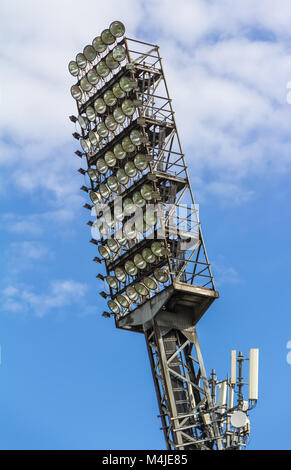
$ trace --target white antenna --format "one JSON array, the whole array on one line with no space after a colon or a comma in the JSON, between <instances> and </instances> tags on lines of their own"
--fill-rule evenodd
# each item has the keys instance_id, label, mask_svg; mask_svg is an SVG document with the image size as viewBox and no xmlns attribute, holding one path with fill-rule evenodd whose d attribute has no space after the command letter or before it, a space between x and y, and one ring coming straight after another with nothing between
<instances>
[{"instance_id":1,"label":"white antenna","mask_svg":"<svg viewBox=\"0 0 291 470\"><path fill-rule=\"evenodd\" d=\"M258 398L258 377L259 355L259 349L255 348L251 348L249 352L249 391L248 396L249 400L257 400Z\"/></svg>"},{"instance_id":2,"label":"white antenna","mask_svg":"<svg viewBox=\"0 0 291 470\"><path fill-rule=\"evenodd\" d=\"M218 403L219 409L218 407L218 412L223 413L227 402L227 383L226 381L219 383L219 392Z\"/></svg>"},{"instance_id":3,"label":"white antenna","mask_svg":"<svg viewBox=\"0 0 291 470\"><path fill-rule=\"evenodd\" d=\"M236 382L236 350L232 350L231 353L231 384L235 384Z\"/></svg>"}]
</instances>

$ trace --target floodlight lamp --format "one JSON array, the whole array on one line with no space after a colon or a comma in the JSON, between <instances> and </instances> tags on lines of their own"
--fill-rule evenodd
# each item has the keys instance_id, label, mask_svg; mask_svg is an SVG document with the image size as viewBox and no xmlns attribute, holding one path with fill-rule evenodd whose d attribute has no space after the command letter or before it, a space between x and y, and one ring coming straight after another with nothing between
<instances>
[{"instance_id":1,"label":"floodlight lamp","mask_svg":"<svg viewBox=\"0 0 291 470\"><path fill-rule=\"evenodd\" d=\"M142 197L147 201L151 200L153 198L153 194L154 192L153 187L148 184L144 184L141 188L141 190L140 192Z\"/></svg>"},{"instance_id":2,"label":"floodlight lamp","mask_svg":"<svg viewBox=\"0 0 291 470\"><path fill-rule=\"evenodd\" d=\"M148 277L145 277L143 280L143 282L148 289L151 290L155 290L157 289L157 285L156 281L152 278Z\"/></svg>"},{"instance_id":3,"label":"floodlight lamp","mask_svg":"<svg viewBox=\"0 0 291 470\"><path fill-rule=\"evenodd\" d=\"M134 257L134 263L137 267L139 269L145 269L145 268L147 265L146 261L144 259L141 254L136 254Z\"/></svg>"},{"instance_id":4,"label":"floodlight lamp","mask_svg":"<svg viewBox=\"0 0 291 470\"><path fill-rule=\"evenodd\" d=\"M115 108L113 112L113 116L117 123L119 124L123 124L126 118L126 115L125 115L120 107L116 108Z\"/></svg>"},{"instance_id":5,"label":"floodlight lamp","mask_svg":"<svg viewBox=\"0 0 291 470\"><path fill-rule=\"evenodd\" d=\"M139 146L142 142L142 137L143 137L141 132L137 130L132 130L130 133L130 138L133 144L137 146Z\"/></svg>"},{"instance_id":6,"label":"floodlight lamp","mask_svg":"<svg viewBox=\"0 0 291 470\"><path fill-rule=\"evenodd\" d=\"M131 303L129 298L125 295L118 294L117 296L117 300L120 305L124 308L129 308L130 304Z\"/></svg>"},{"instance_id":7,"label":"floodlight lamp","mask_svg":"<svg viewBox=\"0 0 291 470\"><path fill-rule=\"evenodd\" d=\"M124 228L124 232L128 239L132 240L132 239L136 238L136 229L134 224L130 224L129 222L125 224Z\"/></svg>"},{"instance_id":8,"label":"floodlight lamp","mask_svg":"<svg viewBox=\"0 0 291 470\"><path fill-rule=\"evenodd\" d=\"M137 274L138 270L136 266L133 261L126 261L125 266L125 270L129 276L135 276Z\"/></svg>"},{"instance_id":9,"label":"floodlight lamp","mask_svg":"<svg viewBox=\"0 0 291 470\"><path fill-rule=\"evenodd\" d=\"M152 243L151 248L152 252L158 257L159 257L163 256L165 252L165 248L162 244L162 243L157 241Z\"/></svg>"},{"instance_id":10,"label":"floodlight lamp","mask_svg":"<svg viewBox=\"0 0 291 470\"><path fill-rule=\"evenodd\" d=\"M111 193L110 189L105 185L107 184L101 183L99 187L99 190L102 197L107 200L110 197Z\"/></svg>"},{"instance_id":11,"label":"floodlight lamp","mask_svg":"<svg viewBox=\"0 0 291 470\"><path fill-rule=\"evenodd\" d=\"M112 33L111 33L109 29L105 29L101 34L101 38L104 44L109 45L113 44L115 42L115 38Z\"/></svg>"},{"instance_id":12,"label":"floodlight lamp","mask_svg":"<svg viewBox=\"0 0 291 470\"><path fill-rule=\"evenodd\" d=\"M109 248L113 253L117 253L119 251L120 247L119 243L114 239L113 240L112 238L107 240L107 245Z\"/></svg>"},{"instance_id":13,"label":"floodlight lamp","mask_svg":"<svg viewBox=\"0 0 291 470\"><path fill-rule=\"evenodd\" d=\"M107 260L110 259L110 251L108 247L102 245L98 247L99 254L103 257L101 258L103 258Z\"/></svg>"},{"instance_id":14,"label":"floodlight lamp","mask_svg":"<svg viewBox=\"0 0 291 470\"><path fill-rule=\"evenodd\" d=\"M146 262L151 264L155 262L156 258L155 254L148 248L144 248L142 251L142 256L145 260Z\"/></svg>"},{"instance_id":15,"label":"floodlight lamp","mask_svg":"<svg viewBox=\"0 0 291 470\"><path fill-rule=\"evenodd\" d=\"M116 174L117 179L121 185L122 184L124 186L128 183L129 179L128 175L127 175L123 169L119 169Z\"/></svg>"},{"instance_id":16,"label":"floodlight lamp","mask_svg":"<svg viewBox=\"0 0 291 470\"><path fill-rule=\"evenodd\" d=\"M97 53L101 53L105 51L107 49L107 45L103 42L100 36L98 36L93 40L92 44Z\"/></svg>"},{"instance_id":17,"label":"floodlight lamp","mask_svg":"<svg viewBox=\"0 0 291 470\"><path fill-rule=\"evenodd\" d=\"M107 302L109 309L115 314L119 314L120 312L120 307L118 303L115 301L111 300Z\"/></svg>"},{"instance_id":18,"label":"floodlight lamp","mask_svg":"<svg viewBox=\"0 0 291 470\"><path fill-rule=\"evenodd\" d=\"M89 62L93 62L95 60L97 53L95 49L92 45L88 45L84 47L83 53L85 57Z\"/></svg>"},{"instance_id":19,"label":"floodlight lamp","mask_svg":"<svg viewBox=\"0 0 291 470\"><path fill-rule=\"evenodd\" d=\"M118 281L121 281L119 282L125 283L126 281L126 275L125 271L121 268L116 268L115 271L115 275Z\"/></svg>"},{"instance_id":20,"label":"floodlight lamp","mask_svg":"<svg viewBox=\"0 0 291 470\"><path fill-rule=\"evenodd\" d=\"M126 55L126 51L124 47L120 45L116 45L112 51L112 55L116 62L121 62L125 59Z\"/></svg>"},{"instance_id":21,"label":"floodlight lamp","mask_svg":"<svg viewBox=\"0 0 291 470\"><path fill-rule=\"evenodd\" d=\"M96 85L98 82L99 81L99 77L95 69L96 68L92 68L92 69L88 71L87 75L87 79L92 85Z\"/></svg>"},{"instance_id":22,"label":"floodlight lamp","mask_svg":"<svg viewBox=\"0 0 291 470\"><path fill-rule=\"evenodd\" d=\"M109 29L112 35L116 38L118 38L124 35L125 31L125 28L122 22L118 21L114 21L110 24Z\"/></svg>"},{"instance_id":23,"label":"floodlight lamp","mask_svg":"<svg viewBox=\"0 0 291 470\"><path fill-rule=\"evenodd\" d=\"M110 70L114 70L119 67L119 62L114 59L112 52L106 56L105 61L106 64Z\"/></svg>"},{"instance_id":24,"label":"floodlight lamp","mask_svg":"<svg viewBox=\"0 0 291 470\"><path fill-rule=\"evenodd\" d=\"M116 98L121 99L125 97L126 96L126 92L123 90L122 89L118 83L114 85L112 89L113 92L116 97Z\"/></svg>"},{"instance_id":25,"label":"floodlight lamp","mask_svg":"<svg viewBox=\"0 0 291 470\"><path fill-rule=\"evenodd\" d=\"M106 64L105 61L101 60L96 66L96 70L98 75L103 78L107 77L110 72L110 70Z\"/></svg>"},{"instance_id":26,"label":"floodlight lamp","mask_svg":"<svg viewBox=\"0 0 291 470\"><path fill-rule=\"evenodd\" d=\"M123 76L120 80L119 83L120 88L125 92L128 93L134 89L136 87L135 82L136 84L135 80L134 80L127 76Z\"/></svg>"},{"instance_id":27,"label":"floodlight lamp","mask_svg":"<svg viewBox=\"0 0 291 470\"><path fill-rule=\"evenodd\" d=\"M135 287L129 286L126 289L126 293L129 298L131 301L135 301L137 300L139 296L135 289L133 288Z\"/></svg>"},{"instance_id":28,"label":"floodlight lamp","mask_svg":"<svg viewBox=\"0 0 291 470\"><path fill-rule=\"evenodd\" d=\"M154 272L154 276L157 280L158 281L162 283L166 283L169 279L169 275L167 271L159 269L156 269Z\"/></svg>"},{"instance_id":29,"label":"floodlight lamp","mask_svg":"<svg viewBox=\"0 0 291 470\"><path fill-rule=\"evenodd\" d=\"M128 136L124 138L121 143L122 147L124 150L124 151L129 153L134 152L135 148L135 146L132 142L130 138Z\"/></svg>"},{"instance_id":30,"label":"floodlight lamp","mask_svg":"<svg viewBox=\"0 0 291 470\"><path fill-rule=\"evenodd\" d=\"M81 90L77 85L73 85L71 88L71 94L74 99L78 101L80 101L82 98L83 94Z\"/></svg>"},{"instance_id":31,"label":"floodlight lamp","mask_svg":"<svg viewBox=\"0 0 291 470\"><path fill-rule=\"evenodd\" d=\"M126 156L126 152L123 148L121 144L116 144L113 149L115 155L118 160L123 160Z\"/></svg>"},{"instance_id":32,"label":"floodlight lamp","mask_svg":"<svg viewBox=\"0 0 291 470\"><path fill-rule=\"evenodd\" d=\"M143 171L147 168L148 164L147 160L146 155L142 154L137 154L134 159L134 163L138 170Z\"/></svg>"},{"instance_id":33,"label":"floodlight lamp","mask_svg":"<svg viewBox=\"0 0 291 470\"><path fill-rule=\"evenodd\" d=\"M132 100L128 99L126 99L122 102L121 106L122 110L126 116L132 116L134 114L135 110L135 105L134 105Z\"/></svg>"},{"instance_id":34,"label":"floodlight lamp","mask_svg":"<svg viewBox=\"0 0 291 470\"><path fill-rule=\"evenodd\" d=\"M119 288L118 287L118 283L115 277L111 276L106 276L106 280L110 288L115 289Z\"/></svg>"},{"instance_id":35,"label":"floodlight lamp","mask_svg":"<svg viewBox=\"0 0 291 470\"><path fill-rule=\"evenodd\" d=\"M86 117L79 115L78 120L80 126L83 130L87 130L89 122L87 117Z\"/></svg>"},{"instance_id":36,"label":"floodlight lamp","mask_svg":"<svg viewBox=\"0 0 291 470\"><path fill-rule=\"evenodd\" d=\"M115 176L110 176L107 180L107 185L112 192L116 193L119 187L119 184Z\"/></svg>"},{"instance_id":37,"label":"floodlight lamp","mask_svg":"<svg viewBox=\"0 0 291 470\"><path fill-rule=\"evenodd\" d=\"M146 202L146 201L141 195L139 191L135 191L133 194L132 198L135 205L141 208L145 206Z\"/></svg>"},{"instance_id":38,"label":"floodlight lamp","mask_svg":"<svg viewBox=\"0 0 291 470\"><path fill-rule=\"evenodd\" d=\"M99 114L104 114L104 113L106 110L106 105L103 99L102 98L98 98L94 101L94 105L95 111Z\"/></svg>"},{"instance_id":39,"label":"floodlight lamp","mask_svg":"<svg viewBox=\"0 0 291 470\"><path fill-rule=\"evenodd\" d=\"M117 123L114 118L115 117L108 115L105 120L105 124L108 130L112 132L114 132L115 131L117 127Z\"/></svg>"},{"instance_id":40,"label":"floodlight lamp","mask_svg":"<svg viewBox=\"0 0 291 470\"><path fill-rule=\"evenodd\" d=\"M70 71L71 75L76 76L78 75L80 70L79 69L78 65L77 65L76 61L70 61L68 65L69 73Z\"/></svg>"},{"instance_id":41,"label":"floodlight lamp","mask_svg":"<svg viewBox=\"0 0 291 470\"><path fill-rule=\"evenodd\" d=\"M79 68L81 69L85 69L85 68L87 64L87 60L83 53L78 53L76 57L76 62Z\"/></svg>"},{"instance_id":42,"label":"floodlight lamp","mask_svg":"<svg viewBox=\"0 0 291 470\"><path fill-rule=\"evenodd\" d=\"M91 143L94 147L96 147L98 143L99 139L98 133L97 135L94 131L89 131L88 136Z\"/></svg>"},{"instance_id":43,"label":"floodlight lamp","mask_svg":"<svg viewBox=\"0 0 291 470\"><path fill-rule=\"evenodd\" d=\"M133 162L127 162L124 167L124 169L127 175L131 178L135 177L137 173L137 169L134 164Z\"/></svg>"},{"instance_id":44,"label":"floodlight lamp","mask_svg":"<svg viewBox=\"0 0 291 470\"><path fill-rule=\"evenodd\" d=\"M108 166L103 158L99 158L96 163L96 167L97 169L101 174L105 174L107 171L108 170Z\"/></svg>"},{"instance_id":45,"label":"floodlight lamp","mask_svg":"<svg viewBox=\"0 0 291 470\"><path fill-rule=\"evenodd\" d=\"M101 200L100 194L94 191L91 191L89 195L91 200L94 203L92 204L96 204L100 202Z\"/></svg>"},{"instance_id":46,"label":"floodlight lamp","mask_svg":"<svg viewBox=\"0 0 291 470\"><path fill-rule=\"evenodd\" d=\"M129 215L133 213L134 212L136 207L135 206L131 198L125 198L123 202L123 208L125 215Z\"/></svg>"},{"instance_id":47,"label":"floodlight lamp","mask_svg":"<svg viewBox=\"0 0 291 470\"><path fill-rule=\"evenodd\" d=\"M103 99L107 106L114 106L116 104L117 100L117 99L111 90L105 91Z\"/></svg>"},{"instance_id":48,"label":"floodlight lamp","mask_svg":"<svg viewBox=\"0 0 291 470\"><path fill-rule=\"evenodd\" d=\"M89 140L84 139L80 139L80 142L81 146L85 153L88 153L89 152L91 148L91 144Z\"/></svg>"},{"instance_id":49,"label":"floodlight lamp","mask_svg":"<svg viewBox=\"0 0 291 470\"><path fill-rule=\"evenodd\" d=\"M136 283L134 286L135 289L139 295L143 296L147 296L149 292L149 291L145 284L141 283Z\"/></svg>"},{"instance_id":50,"label":"floodlight lamp","mask_svg":"<svg viewBox=\"0 0 291 470\"><path fill-rule=\"evenodd\" d=\"M107 151L105 154L104 159L108 167L114 167L116 164L116 158L113 152L111 151Z\"/></svg>"},{"instance_id":51,"label":"floodlight lamp","mask_svg":"<svg viewBox=\"0 0 291 470\"><path fill-rule=\"evenodd\" d=\"M80 85L83 91L88 92L93 88L91 87L93 87L91 83L90 84L86 77L83 77L80 81Z\"/></svg>"},{"instance_id":52,"label":"floodlight lamp","mask_svg":"<svg viewBox=\"0 0 291 470\"><path fill-rule=\"evenodd\" d=\"M98 173L95 169L89 168L88 171L88 175L91 180L91 181L96 182L98 179Z\"/></svg>"},{"instance_id":53,"label":"floodlight lamp","mask_svg":"<svg viewBox=\"0 0 291 470\"><path fill-rule=\"evenodd\" d=\"M97 132L100 136L101 137L105 138L106 137L107 137L109 132L107 127L106 126L104 122L100 122L97 126Z\"/></svg>"},{"instance_id":54,"label":"floodlight lamp","mask_svg":"<svg viewBox=\"0 0 291 470\"><path fill-rule=\"evenodd\" d=\"M86 117L87 117L89 121L94 122L96 118L96 116L94 108L92 106L88 106L86 109Z\"/></svg>"}]
</instances>

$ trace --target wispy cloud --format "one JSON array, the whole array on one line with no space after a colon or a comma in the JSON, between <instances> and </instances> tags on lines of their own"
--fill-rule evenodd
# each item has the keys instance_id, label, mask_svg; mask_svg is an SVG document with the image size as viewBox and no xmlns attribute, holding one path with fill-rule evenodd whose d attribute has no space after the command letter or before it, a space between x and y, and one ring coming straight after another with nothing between
<instances>
[{"instance_id":1,"label":"wispy cloud","mask_svg":"<svg viewBox=\"0 0 291 470\"><path fill-rule=\"evenodd\" d=\"M76 281L68 280L56 280L51 282L47 289L43 292L36 292L32 287L23 284L9 285L4 288L1 292L1 296L2 300L1 305L1 310L4 312L10 312L17 313L19 312L32 314L38 317L42 317L54 310L80 303L87 292L87 286Z\"/></svg>"}]
</instances>

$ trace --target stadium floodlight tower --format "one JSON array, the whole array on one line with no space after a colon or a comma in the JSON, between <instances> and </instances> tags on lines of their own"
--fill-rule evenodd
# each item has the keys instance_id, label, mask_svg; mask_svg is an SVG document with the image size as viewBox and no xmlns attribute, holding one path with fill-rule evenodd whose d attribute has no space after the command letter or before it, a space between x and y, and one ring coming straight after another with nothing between
<instances>
[{"instance_id":1,"label":"stadium floodlight tower","mask_svg":"<svg viewBox=\"0 0 291 470\"><path fill-rule=\"evenodd\" d=\"M77 104L78 116L69 116L78 127L73 135L80 143L83 151L77 150L76 155L86 158L86 167L78 170L89 181L81 189L89 193L91 204L84 205L97 218L90 222L92 237L91 242L98 246L99 255L93 259L98 263L105 261L106 277L99 273L96 277L104 281L105 288L100 294L107 299L109 312L103 312L104 317L114 317L117 328L145 334L166 445L169 450L206 449L238 449L245 447L250 432L248 412L257 403L258 385L258 349L251 349L249 360L249 401L244 401L242 367L246 358L232 350L231 377L218 383L214 369L208 380L196 332L196 324L218 296L214 284L186 166L180 143L171 102L163 70L158 46L125 37L125 26L119 21L115 21L79 53L69 64L69 71L77 80L70 91Z\"/></svg>"}]
</instances>

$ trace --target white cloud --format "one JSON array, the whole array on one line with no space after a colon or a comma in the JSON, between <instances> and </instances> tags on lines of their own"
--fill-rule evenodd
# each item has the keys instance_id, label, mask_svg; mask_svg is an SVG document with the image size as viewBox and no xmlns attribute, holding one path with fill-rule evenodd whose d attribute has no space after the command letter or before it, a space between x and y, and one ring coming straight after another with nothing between
<instances>
[{"instance_id":1,"label":"white cloud","mask_svg":"<svg viewBox=\"0 0 291 470\"><path fill-rule=\"evenodd\" d=\"M4 288L1 293L2 301L2 312L16 312L31 313L38 317L42 317L52 311L67 306L71 306L75 304L79 304L87 291L86 285L72 280L57 280L51 282L46 291L41 293L37 293L29 286L21 284L13 285L9 285Z\"/></svg>"}]
</instances>

